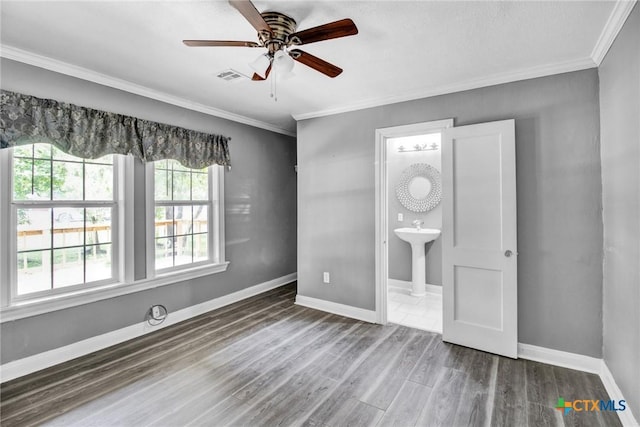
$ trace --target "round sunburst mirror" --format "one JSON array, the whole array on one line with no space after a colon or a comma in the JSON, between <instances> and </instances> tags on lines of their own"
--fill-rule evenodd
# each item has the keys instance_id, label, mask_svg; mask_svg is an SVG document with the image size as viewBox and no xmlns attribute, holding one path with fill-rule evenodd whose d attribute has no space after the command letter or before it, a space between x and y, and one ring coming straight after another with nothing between
<instances>
[{"instance_id":1,"label":"round sunburst mirror","mask_svg":"<svg viewBox=\"0 0 640 427\"><path fill-rule=\"evenodd\" d=\"M425 163L415 163L406 168L402 173L395 190L398 201L408 210L419 213L423 212L427 212L433 209L440 203L442 194L440 172L434 167Z\"/></svg>"}]
</instances>

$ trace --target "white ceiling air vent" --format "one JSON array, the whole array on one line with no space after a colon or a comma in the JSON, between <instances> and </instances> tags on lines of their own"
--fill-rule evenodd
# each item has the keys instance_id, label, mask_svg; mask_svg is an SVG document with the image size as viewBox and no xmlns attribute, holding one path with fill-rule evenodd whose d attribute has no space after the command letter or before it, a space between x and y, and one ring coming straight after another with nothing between
<instances>
[{"instance_id":1,"label":"white ceiling air vent","mask_svg":"<svg viewBox=\"0 0 640 427\"><path fill-rule=\"evenodd\" d=\"M247 76L235 70L231 69L227 69L217 74L217 77L224 80L228 82L236 82L244 80L249 78Z\"/></svg>"}]
</instances>

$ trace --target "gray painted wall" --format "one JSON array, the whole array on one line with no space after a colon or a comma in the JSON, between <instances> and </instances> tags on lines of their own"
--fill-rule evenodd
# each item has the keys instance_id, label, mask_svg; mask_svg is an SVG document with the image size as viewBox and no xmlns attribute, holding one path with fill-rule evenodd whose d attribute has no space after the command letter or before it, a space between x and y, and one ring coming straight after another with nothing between
<instances>
[{"instance_id":1,"label":"gray painted wall","mask_svg":"<svg viewBox=\"0 0 640 427\"><path fill-rule=\"evenodd\" d=\"M456 126L515 118L518 207L518 296L519 342L596 357L602 357L602 214L599 139L598 73L596 69L582 71L557 75L301 121L298 125L298 292L302 295L371 310L375 310L375 164L375 129L380 128L450 118L454 118ZM331 271L333 283L328 285L322 283L322 271Z\"/></svg>"},{"instance_id":2,"label":"gray painted wall","mask_svg":"<svg viewBox=\"0 0 640 427\"><path fill-rule=\"evenodd\" d=\"M426 142L429 146L433 140L426 136L421 137L401 138L395 138L387 140L387 170L389 194L388 207L388 253L389 262L388 266L389 278L408 282L412 281L411 246L395 235L393 229L403 227L413 227L412 222L416 220L424 221L423 228L442 228L442 204L437 206L429 212L415 213L405 208L397 199L395 189L404 170L412 164L417 163L427 163L441 171L441 150L427 151L399 152L397 147L403 145L408 148L406 141L411 140L413 144ZM426 283L432 285L442 285L442 248L441 239L425 244L426 258ZM398 212L403 214L403 221L397 221Z\"/></svg>"},{"instance_id":3,"label":"gray painted wall","mask_svg":"<svg viewBox=\"0 0 640 427\"><path fill-rule=\"evenodd\" d=\"M640 6L636 5L600 67L601 143L604 235L604 359L633 411L636 419L640 421Z\"/></svg>"},{"instance_id":4,"label":"gray painted wall","mask_svg":"<svg viewBox=\"0 0 640 427\"><path fill-rule=\"evenodd\" d=\"M231 264L226 272L38 316L1 323L1 363L5 363L131 325L143 321L145 312L151 304L164 304L171 312L210 300L248 287L296 272L296 178L294 167L296 160L296 142L294 138L184 109L128 93L12 61L1 59L2 88L10 90L134 116L207 132L224 134L232 138L230 146L233 169L225 174L225 208L226 258ZM137 279L145 276L144 237L144 213L139 209L135 222L137 244L135 270ZM144 169L141 163L136 166L135 194L137 207L144 206Z\"/></svg>"}]
</instances>

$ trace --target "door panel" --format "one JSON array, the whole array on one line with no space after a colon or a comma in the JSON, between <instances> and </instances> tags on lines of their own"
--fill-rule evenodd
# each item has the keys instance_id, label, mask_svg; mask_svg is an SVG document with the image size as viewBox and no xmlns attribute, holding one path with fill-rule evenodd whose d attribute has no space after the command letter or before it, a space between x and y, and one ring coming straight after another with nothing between
<instances>
[{"instance_id":1,"label":"door panel","mask_svg":"<svg viewBox=\"0 0 640 427\"><path fill-rule=\"evenodd\" d=\"M513 120L508 120L447 129L443 136L443 303L443 337L445 341L511 357L517 357L517 245L515 177L515 132Z\"/></svg>"},{"instance_id":2,"label":"door panel","mask_svg":"<svg viewBox=\"0 0 640 427\"><path fill-rule=\"evenodd\" d=\"M454 197L454 240L457 247L474 248L496 248L501 246L501 195L500 188L490 184L500 179L500 150L499 141L490 137L466 138L455 139L453 147L454 153L453 180L455 188ZM472 211L475 215L467 215Z\"/></svg>"},{"instance_id":3,"label":"door panel","mask_svg":"<svg viewBox=\"0 0 640 427\"><path fill-rule=\"evenodd\" d=\"M502 271L461 266L454 266L454 293L456 297L454 301L454 321L473 325L501 330L503 321L500 303L503 290ZM483 299L487 305L481 306L476 303Z\"/></svg>"}]
</instances>

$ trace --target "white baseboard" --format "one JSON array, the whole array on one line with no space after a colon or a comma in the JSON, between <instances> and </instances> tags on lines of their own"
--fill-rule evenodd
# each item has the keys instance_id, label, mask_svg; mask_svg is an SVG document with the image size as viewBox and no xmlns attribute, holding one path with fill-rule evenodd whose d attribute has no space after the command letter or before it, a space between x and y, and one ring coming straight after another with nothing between
<instances>
[{"instance_id":1,"label":"white baseboard","mask_svg":"<svg viewBox=\"0 0 640 427\"><path fill-rule=\"evenodd\" d=\"M300 295L296 295L296 304L302 306L327 312L375 324L377 319L375 310L368 310L329 301L314 298Z\"/></svg>"},{"instance_id":2,"label":"white baseboard","mask_svg":"<svg viewBox=\"0 0 640 427\"><path fill-rule=\"evenodd\" d=\"M600 377L609 395L610 399L618 401L624 399L627 403L627 409L624 411L618 411L617 414L624 427L638 427L640 424L635 418L629 407L628 400L625 399L613 376L603 359L601 365Z\"/></svg>"},{"instance_id":3,"label":"white baseboard","mask_svg":"<svg viewBox=\"0 0 640 427\"><path fill-rule=\"evenodd\" d=\"M599 374L601 370L602 359L542 347L520 343L518 345L518 357L525 359L562 367L592 373Z\"/></svg>"},{"instance_id":4,"label":"white baseboard","mask_svg":"<svg viewBox=\"0 0 640 427\"><path fill-rule=\"evenodd\" d=\"M561 367L592 373L599 375L611 400L625 400L627 403L627 410L616 412L624 427L638 427L639 425L629 407L629 401L625 399L614 378L603 359L596 358L527 344L518 343L518 357L524 359L530 360Z\"/></svg>"},{"instance_id":5,"label":"white baseboard","mask_svg":"<svg viewBox=\"0 0 640 427\"><path fill-rule=\"evenodd\" d=\"M145 322L136 324L71 344L1 365L0 370L0 380L4 382L38 371L111 346L146 334L169 326L205 313L287 284L297 280L297 273L293 273L233 293L170 313L162 324L157 326L151 326Z\"/></svg>"},{"instance_id":6,"label":"white baseboard","mask_svg":"<svg viewBox=\"0 0 640 427\"><path fill-rule=\"evenodd\" d=\"M406 281L394 279L388 279L387 283L389 288L397 288L405 290L411 290L413 284L409 281ZM430 284L426 284L426 293L442 294L442 286L434 285Z\"/></svg>"}]
</instances>

